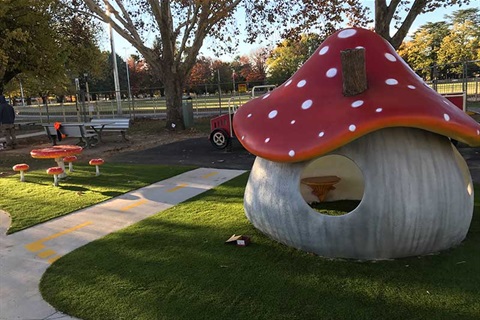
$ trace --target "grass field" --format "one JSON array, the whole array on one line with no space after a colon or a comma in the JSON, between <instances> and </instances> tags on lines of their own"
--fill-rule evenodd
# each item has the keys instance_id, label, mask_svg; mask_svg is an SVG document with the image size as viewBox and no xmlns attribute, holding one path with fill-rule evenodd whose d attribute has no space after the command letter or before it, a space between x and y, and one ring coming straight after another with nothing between
<instances>
[{"instance_id":1,"label":"grass field","mask_svg":"<svg viewBox=\"0 0 480 320\"><path fill-rule=\"evenodd\" d=\"M40 289L45 299L57 309L85 320L92 319L304 319L480 319L480 188L476 187L475 214L467 239L458 247L435 255L399 259L394 261L364 262L327 259L286 247L262 235L246 219L243 210L243 193L247 178L246 174L197 197L127 228L84 246L56 261L47 271L41 280ZM244 248L223 244L234 233L252 236L252 244Z\"/></svg>"},{"instance_id":2,"label":"grass field","mask_svg":"<svg viewBox=\"0 0 480 320\"><path fill-rule=\"evenodd\" d=\"M192 169L193 167L152 166L142 165L141 168L135 165L105 164L101 167L101 176L95 176L95 168L90 166L86 163L75 163L73 173L69 173L68 178L60 182L60 187L53 187L53 178L45 173L45 169L28 171L26 175L26 182L20 183L18 175L0 178L0 189L2 193L0 199L0 208L10 214L13 223L7 233L12 233L74 211L109 199L127 192L176 175Z\"/></svg>"}]
</instances>

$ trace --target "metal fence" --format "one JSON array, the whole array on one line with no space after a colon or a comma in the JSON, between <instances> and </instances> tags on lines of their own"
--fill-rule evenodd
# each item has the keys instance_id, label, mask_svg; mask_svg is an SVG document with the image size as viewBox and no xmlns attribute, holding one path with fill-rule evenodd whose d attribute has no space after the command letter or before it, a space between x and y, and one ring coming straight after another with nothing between
<instances>
[{"instance_id":1,"label":"metal fence","mask_svg":"<svg viewBox=\"0 0 480 320\"><path fill-rule=\"evenodd\" d=\"M451 93L465 93L467 97L467 101L480 101L480 60L472 60L474 61L455 62L444 64L436 64L427 68L415 70L419 76L421 76L433 89L442 94Z\"/></svg>"},{"instance_id":2,"label":"metal fence","mask_svg":"<svg viewBox=\"0 0 480 320\"><path fill-rule=\"evenodd\" d=\"M94 118L130 118L132 119L141 117L158 118L166 118L166 97L155 94L146 96L140 95L130 98L122 92L122 100L110 99L110 93L102 92L96 92L89 96L85 94L85 99L79 95L75 95L69 102L58 102L34 100L33 104L24 106L15 106L17 117L17 121L26 121L44 123L48 123L53 121L74 122L85 122ZM185 96L182 102L182 108L189 109L196 117L205 116L211 116L228 112L228 108L234 105L240 105L251 99L251 92L244 93L224 94L223 95L213 94L197 94L193 93Z\"/></svg>"},{"instance_id":3,"label":"metal fence","mask_svg":"<svg viewBox=\"0 0 480 320\"><path fill-rule=\"evenodd\" d=\"M163 88L141 88L141 89L132 90L133 96L126 90L121 91L122 100L115 100L116 92L76 92L69 96L69 102L48 102L42 103L41 99L34 100L32 105L24 106L15 106L19 121L25 120L39 122L62 121L66 122L79 121L87 121L93 118L114 118L118 117L127 118L147 117L160 118L166 117L166 103ZM436 91L443 94L466 92L468 108L468 102L480 102L480 59L475 61L457 62L441 65L434 65L428 68L415 70L421 78ZM231 92L224 92L219 84L202 84L185 88L189 95L184 101L183 108L192 108L195 116L212 116L227 111L230 104L240 105L251 99L251 89L255 84L235 83L231 82ZM245 92L238 92L239 85L248 90ZM257 91L256 95L262 94L266 91ZM234 87L238 91L233 91Z\"/></svg>"}]
</instances>

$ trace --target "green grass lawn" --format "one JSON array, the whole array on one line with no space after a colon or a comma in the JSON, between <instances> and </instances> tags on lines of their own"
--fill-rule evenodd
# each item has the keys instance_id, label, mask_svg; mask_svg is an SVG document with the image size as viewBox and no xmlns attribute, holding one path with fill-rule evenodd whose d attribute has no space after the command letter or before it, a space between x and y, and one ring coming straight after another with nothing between
<instances>
[{"instance_id":1,"label":"green grass lawn","mask_svg":"<svg viewBox=\"0 0 480 320\"><path fill-rule=\"evenodd\" d=\"M100 168L101 176L95 176L95 168L86 164L74 164L74 173L69 173L68 179L60 182L60 187L53 187L53 177L46 174L45 169L34 170L26 172L26 183L19 182L19 174L0 178L0 187L2 191L0 199L0 209L9 213L12 219L12 224L7 233L12 233L42 222L109 199L127 192L176 175L194 168L193 167L153 166L142 165L141 168L134 165L112 164L106 163Z\"/></svg>"},{"instance_id":2,"label":"green grass lawn","mask_svg":"<svg viewBox=\"0 0 480 320\"><path fill-rule=\"evenodd\" d=\"M362 262L326 259L281 245L258 232L246 219L243 210L243 193L247 178L245 174L186 202L80 248L56 261L43 276L40 286L44 298L56 308L71 315L85 319L356 319L480 319L480 188L476 187L475 215L467 238L459 247L434 255L376 262ZM234 233L252 236L252 244L246 248L223 244Z\"/></svg>"}]
</instances>

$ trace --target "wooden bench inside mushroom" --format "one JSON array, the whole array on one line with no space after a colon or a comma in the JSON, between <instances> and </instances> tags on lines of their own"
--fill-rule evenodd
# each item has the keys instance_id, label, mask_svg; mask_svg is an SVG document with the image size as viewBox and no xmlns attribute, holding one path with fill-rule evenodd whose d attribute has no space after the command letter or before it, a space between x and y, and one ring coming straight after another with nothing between
<instances>
[{"instance_id":1,"label":"wooden bench inside mushroom","mask_svg":"<svg viewBox=\"0 0 480 320\"><path fill-rule=\"evenodd\" d=\"M308 186L312 189L312 193L318 198L319 202L323 202L327 196L328 192L335 189L334 185L341 180L338 176L321 176L319 177L310 177L301 179L301 183L302 183Z\"/></svg>"},{"instance_id":2,"label":"wooden bench inside mushroom","mask_svg":"<svg viewBox=\"0 0 480 320\"><path fill-rule=\"evenodd\" d=\"M472 218L473 208L473 186L466 163L451 143L449 138L474 146L480 146L480 125L445 98L433 90L414 73L387 41L371 31L359 28L350 28L336 32L325 40L307 62L287 81L272 91L243 105L236 112L233 124L238 139L246 149L257 156L246 187L244 202L246 216L254 226L272 238L287 245L323 256L362 259L386 259L426 254L447 249L457 245L465 238ZM309 207L299 191L305 168L323 157L335 155L345 157L353 162L360 171L364 181L363 196L359 205L352 211L342 216L334 217L321 214ZM337 189L351 180L347 173L338 175L342 180ZM322 168L321 172L328 176L328 168Z\"/></svg>"}]
</instances>

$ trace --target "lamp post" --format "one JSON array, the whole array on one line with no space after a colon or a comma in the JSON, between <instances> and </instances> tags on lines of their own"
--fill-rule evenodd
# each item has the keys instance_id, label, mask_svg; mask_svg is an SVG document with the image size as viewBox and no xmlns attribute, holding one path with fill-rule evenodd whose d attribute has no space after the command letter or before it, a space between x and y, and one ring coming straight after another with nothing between
<instances>
[{"instance_id":1,"label":"lamp post","mask_svg":"<svg viewBox=\"0 0 480 320\"><path fill-rule=\"evenodd\" d=\"M122 107L121 103L120 86L119 81L118 68L116 59L115 44L114 45L113 29L110 22L108 23L109 27L110 36L111 44L111 50L112 54L113 66L114 81L116 97L117 107L117 114L120 115L122 114ZM110 8L108 5L106 13L109 18L111 13Z\"/></svg>"},{"instance_id":2,"label":"lamp post","mask_svg":"<svg viewBox=\"0 0 480 320\"><path fill-rule=\"evenodd\" d=\"M232 74L233 90L233 95L235 95L235 90L236 92L235 87L235 79L236 75L235 73L235 69L232 69Z\"/></svg>"},{"instance_id":3,"label":"lamp post","mask_svg":"<svg viewBox=\"0 0 480 320\"><path fill-rule=\"evenodd\" d=\"M131 87L130 83L129 66L128 61L128 57L126 52L127 48L123 48L125 49L126 60L125 61L126 67L127 83L128 89L128 93L129 101L132 101Z\"/></svg>"},{"instance_id":4,"label":"lamp post","mask_svg":"<svg viewBox=\"0 0 480 320\"><path fill-rule=\"evenodd\" d=\"M23 87L21 79L18 79L21 93L21 97L22 107L26 106L25 105L24 94Z\"/></svg>"}]
</instances>

